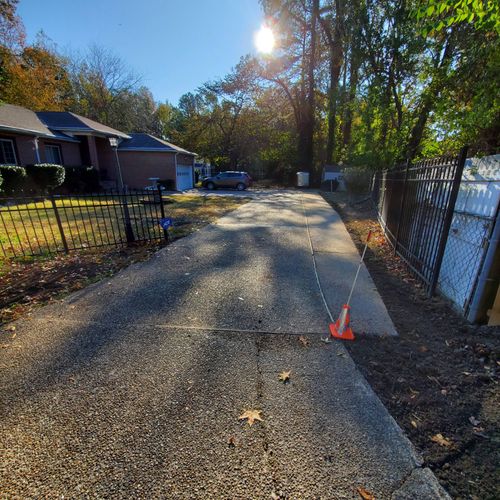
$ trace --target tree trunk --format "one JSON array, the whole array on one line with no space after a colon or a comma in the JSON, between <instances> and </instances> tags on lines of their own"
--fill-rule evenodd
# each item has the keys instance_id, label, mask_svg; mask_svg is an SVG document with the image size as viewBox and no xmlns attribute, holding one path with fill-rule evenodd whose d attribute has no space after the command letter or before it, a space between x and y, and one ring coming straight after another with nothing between
<instances>
[{"instance_id":1,"label":"tree trunk","mask_svg":"<svg viewBox=\"0 0 500 500\"><path fill-rule=\"evenodd\" d=\"M330 78L328 96L328 125L327 136L326 159L326 163L334 163L337 141L336 137L337 121L337 106L338 90L340 75L343 59L343 48L342 44L343 32L341 5L340 1L336 0L335 5L335 23L333 29L329 21L323 18L319 18L329 47L329 51L330 59L329 63L330 73Z\"/></svg>"},{"instance_id":2,"label":"tree trunk","mask_svg":"<svg viewBox=\"0 0 500 500\"><path fill-rule=\"evenodd\" d=\"M357 48L353 47L351 50L349 85L349 93L344 115L343 138L343 147L349 151L351 143L353 105L356 95L359 73L359 55L357 52Z\"/></svg>"},{"instance_id":3,"label":"tree trunk","mask_svg":"<svg viewBox=\"0 0 500 500\"><path fill-rule=\"evenodd\" d=\"M336 138L336 123L338 86L339 82L342 57L342 49L339 50L339 42L331 48L330 61L330 84L328 96L328 127L327 136L326 163L331 164L335 162Z\"/></svg>"},{"instance_id":4,"label":"tree trunk","mask_svg":"<svg viewBox=\"0 0 500 500\"><path fill-rule=\"evenodd\" d=\"M298 154L301 167L312 170L313 166L314 143L315 111L315 80L316 46L317 31L316 26L319 13L319 0L313 0L310 27L310 41L309 54L307 60L307 94L303 103L304 111L299 129L299 133Z\"/></svg>"},{"instance_id":5,"label":"tree trunk","mask_svg":"<svg viewBox=\"0 0 500 500\"><path fill-rule=\"evenodd\" d=\"M418 153L428 117L438 99L440 93L446 83L446 75L451 63L453 52L453 45L452 41L454 33L451 33L447 39L445 48L441 59L436 65L434 77L429 85L422 94L421 103L418 115L411 132L406 148L406 155L407 159L412 160Z\"/></svg>"}]
</instances>

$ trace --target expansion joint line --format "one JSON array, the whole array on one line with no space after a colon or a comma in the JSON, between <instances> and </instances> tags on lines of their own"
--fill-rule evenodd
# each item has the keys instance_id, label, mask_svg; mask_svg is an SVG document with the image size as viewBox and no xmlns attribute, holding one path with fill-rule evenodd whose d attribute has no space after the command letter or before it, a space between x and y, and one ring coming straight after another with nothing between
<instances>
[{"instance_id":1,"label":"expansion joint line","mask_svg":"<svg viewBox=\"0 0 500 500\"><path fill-rule=\"evenodd\" d=\"M314 272L319 291L325 308L330 319L332 323L335 323L335 320L331 312L326 299L320 280L318 273L316 259L311 237L310 230L307 213L304 203L302 194L300 197L302 209L303 211L306 225L307 235L309 243L310 251L312 259Z\"/></svg>"}]
</instances>

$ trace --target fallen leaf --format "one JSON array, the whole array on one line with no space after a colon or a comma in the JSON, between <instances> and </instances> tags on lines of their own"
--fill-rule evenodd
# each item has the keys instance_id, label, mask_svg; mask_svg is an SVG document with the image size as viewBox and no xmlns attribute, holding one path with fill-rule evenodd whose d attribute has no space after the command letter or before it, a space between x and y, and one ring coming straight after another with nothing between
<instances>
[{"instance_id":1,"label":"fallen leaf","mask_svg":"<svg viewBox=\"0 0 500 500\"><path fill-rule=\"evenodd\" d=\"M261 421L262 421L261 414L261 410L246 410L239 418L239 420L245 420L245 418L248 422L249 426L252 426L253 424L256 420Z\"/></svg>"},{"instance_id":2,"label":"fallen leaf","mask_svg":"<svg viewBox=\"0 0 500 500\"><path fill-rule=\"evenodd\" d=\"M429 350L427 346L423 345L422 345L417 349L421 352L424 353L428 351Z\"/></svg>"},{"instance_id":3,"label":"fallen leaf","mask_svg":"<svg viewBox=\"0 0 500 500\"><path fill-rule=\"evenodd\" d=\"M475 427L479 426L480 425L480 421L478 420L473 416L472 415L469 419L470 423Z\"/></svg>"},{"instance_id":4,"label":"fallen leaf","mask_svg":"<svg viewBox=\"0 0 500 500\"><path fill-rule=\"evenodd\" d=\"M442 446L447 447L453 446L452 445L453 443L448 439L444 437L441 433L439 433L431 437L431 441L435 442Z\"/></svg>"},{"instance_id":5,"label":"fallen leaf","mask_svg":"<svg viewBox=\"0 0 500 500\"><path fill-rule=\"evenodd\" d=\"M358 487L357 490L360 496L365 500L375 500L375 496L373 494L362 487Z\"/></svg>"},{"instance_id":6,"label":"fallen leaf","mask_svg":"<svg viewBox=\"0 0 500 500\"><path fill-rule=\"evenodd\" d=\"M308 347L310 343L309 342L309 341L305 336L301 335L298 339L304 347Z\"/></svg>"},{"instance_id":7,"label":"fallen leaf","mask_svg":"<svg viewBox=\"0 0 500 500\"><path fill-rule=\"evenodd\" d=\"M411 424L414 428L418 428L417 422L415 420L411 420Z\"/></svg>"},{"instance_id":8,"label":"fallen leaf","mask_svg":"<svg viewBox=\"0 0 500 500\"><path fill-rule=\"evenodd\" d=\"M236 438L234 436L230 436L227 441L229 447L235 447L237 444Z\"/></svg>"},{"instance_id":9,"label":"fallen leaf","mask_svg":"<svg viewBox=\"0 0 500 500\"><path fill-rule=\"evenodd\" d=\"M279 380L285 383L289 382L290 378L291 371L283 371L278 375Z\"/></svg>"}]
</instances>

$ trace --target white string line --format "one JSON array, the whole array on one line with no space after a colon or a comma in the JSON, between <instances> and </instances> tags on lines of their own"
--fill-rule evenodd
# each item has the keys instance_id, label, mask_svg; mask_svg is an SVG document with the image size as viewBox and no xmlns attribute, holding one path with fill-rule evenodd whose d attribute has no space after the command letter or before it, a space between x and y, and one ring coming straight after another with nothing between
<instances>
[{"instance_id":1,"label":"white string line","mask_svg":"<svg viewBox=\"0 0 500 500\"><path fill-rule=\"evenodd\" d=\"M301 194L301 203L305 219L308 238L313 265L314 272L319 291L325 308L332 323L335 323L335 320L331 312L325 297L321 283L319 278L315 256L314 248L313 248L309 225L308 220L307 213L304 204L303 197Z\"/></svg>"}]
</instances>

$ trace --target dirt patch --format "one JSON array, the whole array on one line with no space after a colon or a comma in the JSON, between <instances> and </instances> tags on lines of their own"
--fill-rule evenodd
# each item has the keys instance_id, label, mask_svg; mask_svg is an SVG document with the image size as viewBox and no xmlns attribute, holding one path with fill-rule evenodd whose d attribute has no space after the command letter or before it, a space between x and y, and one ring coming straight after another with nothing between
<instances>
[{"instance_id":1,"label":"dirt patch","mask_svg":"<svg viewBox=\"0 0 500 500\"><path fill-rule=\"evenodd\" d=\"M431 468L448 492L456 499L487 499L500 498L500 490L498 486L500 399L498 387L498 374L500 346L500 327L471 326L443 299L436 297L429 299L406 269L403 262L394 255L381 230L370 201L350 205L346 196L339 193L323 195L340 214L355 244L361 249L369 229L374 232L366 256L366 264L399 334L398 338L360 338L346 346L365 377L423 457L426 466Z\"/></svg>"}]
</instances>

